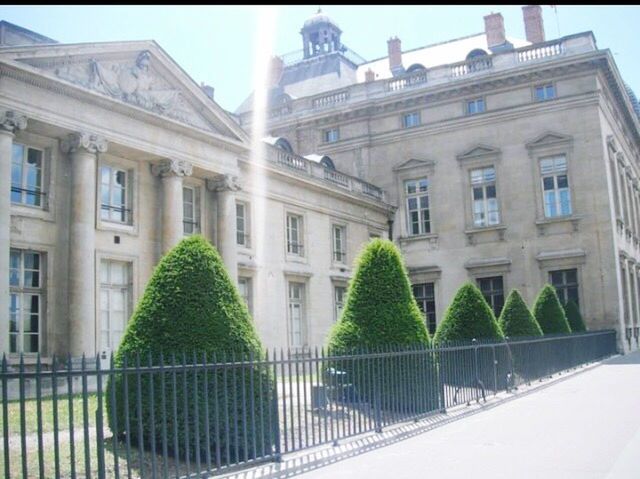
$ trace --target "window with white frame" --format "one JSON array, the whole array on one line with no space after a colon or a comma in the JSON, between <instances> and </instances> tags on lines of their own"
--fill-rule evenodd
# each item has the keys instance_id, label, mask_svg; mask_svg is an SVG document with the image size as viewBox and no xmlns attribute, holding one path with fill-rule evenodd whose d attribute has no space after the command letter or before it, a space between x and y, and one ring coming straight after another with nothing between
<instances>
[{"instance_id":1,"label":"window with white frame","mask_svg":"<svg viewBox=\"0 0 640 479\"><path fill-rule=\"evenodd\" d=\"M43 170L44 152L42 150L17 143L14 143L12 148L11 171L11 202L15 204L20 204L37 207L43 207Z\"/></svg>"},{"instance_id":2,"label":"window with white frame","mask_svg":"<svg viewBox=\"0 0 640 479\"><path fill-rule=\"evenodd\" d=\"M483 113L485 110L485 104L484 99L482 97L466 101L466 114L471 115L479 113Z\"/></svg>"},{"instance_id":3,"label":"window with white frame","mask_svg":"<svg viewBox=\"0 0 640 479\"><path fill-rule=\"evenodd\" d=\"M298 348L304 346L304 317L305 313L304 296L305 283L294 282L289 282L288 295L289 334L289 346L293 348Z\"/></svg>"},{"instance_id":4,"label":"window with white frame","mask_svg":"<svg viewBox=\"0 0 640 479\"><path fill-rule=\"evenodd\" d=\"M334 299L335 321L339 320L346 301L346 296L347 290L346 286L340 285L334 285Z\"/></svg>"},{"instance_id":5,"label":"window with white frame","mask_svg":"<svg viewBox=\"0 0 640 479\"><path fill-rule=\"evenodd\" d=\"M236 230L237 244L246 247L250 247L250 239L249 216L249 208L247 203L243 202L236 202Z\"/></svg>"},{"instance_id":6,"label":"window with white frame","mask_svg":"<svg viewBox=\"0 0 640 479\"><path fill-rule=\"evenodd\" d=\"M413 294L420 309L424 316L430 334L434 334L436 330L436 317L435 294L435 286L433 282L429 282L427 283L421 283L412 285Z\"/></svg>"},{"instance_id":7,"label":"window with white frame","mask_svg":"<svg viewBox=\"0 0 640 479\"><path fill-rule=\"evenodd\" d=\"M339 140L339 129L337 127L325 130L324 129L323 136L324 142L329 143L335 142Z\"/></svg>"},{"instance_id":8,"label":"window with white frame","mask_svg":"<svg viewBox=\"0 0 640 479\"><path fill-rule=\"evenodd\" d=\"M238 287L240 295L246 303L250 313L252 313L252 281L250 277L243 277L239 276L238 279Z\"/></svg>"},{"instance_id":9,"label":"window with white frame","mask_svg":"<svg viewBox=\"0 0 640 479\"><path fill-rule=\"evenodd\" d=\"M408 224L408 235L417 235L431 233L431 228L428 193L428 178L413 180L409 180L405 182L405 188L407 212Z\"/></svg>"},{"instance_id":10,"label":"window with white frame","mask_svg":"<svg viewBox=\"0 0 640 479\"><path fill-rule=\"evenodd\" d=\"M544 101L556 98L555 86L552 84L546 84L544 85L540 85L535 87L535 97L536 101Z\"/></svg>"},{"instance_id":11,"label":"window with white frame","mask_svg":"<svg viewBox=\"0 0 640 479\"><path fill-rule=\"evenodd\" d=\"M419 112L412 112L403 115L403 127L405 128L409 128L414 127L420 125L420 116Z\"/></svg>"},{"instance_id":12,"label":"window with white frame","mask_svg":"<svg viewBox=\"0 0 640 479\"><path fill-rule=\"evenodd\" d=\"M11 249L10 254L9 281L10 290L9 307L9 353L36 353L41 352L41 342L40 333L42 329L42 325L44 306L44 253L27 250Z\"/></svg>"},{"instance_id":13,"label":"window with white frame","mask_svg":"<svg viewBox=\"0 0 640 479\"><path fill-rule=\"evenodd\" d=\"M333 224L332 227L333 259L335 262L344 263L346 262L346 230L345 226Z\"/></svg>"},{"instance_id":14,"label":"window with white frame","mask_svg":"<svg viewBox=\"0 0 640 479\"><path fill-rule=\"evenodd\" d=\"M130 313L131 292L132 288L131 275L131 262L103 259L100 263L100 340L99 351L107 353L114 351L119 347Z\"/></svg>"},{"instance_id":15,"label":"window with white frame","mask_svg":"<svg viewBox=\"0 0 640 479\"><path fill-rule=\"evenodd\" d=\"M475 227L483 227L500 224L500 219L499 210L496 192L496 174L494 166L470 170L470 177L473 208L473 221Z\"/></svg>"},{"instance_id":16,"label":"window with white frame","mask_svg":"<svg viewBox=\"0 0 640 479\"><path fill-rule=\"evenodd\" d=\"M568 175L567 161L565 155L559 155L540 159L540 166L545 216L550 218L554 217L571 215L572 211Z\"/></svg>"},{"instance_id":17,"label":"window with white frame","mask_svg":"<svg viewBox=\"0 0 640 479\"><path fill-rule=\"evenodd\" d=\"M288 213L286 217L287 243L287 253L300 256L304 256L303 243L303 217L299 215Z\"/></svg>"},{"instance_id":18,"label":"window with white frame","mask_svg":"<svg viewBox=\"0 0 640 479\"><path fill-rule=\"evenodd\" d=\"M183 229L184 235L189 235L196 234L201 232L200 221L200 199L199 188L194 187L184 186L183 189Z\"/></svg>"},{"instance_id":19,"label":"window with white frame","mask_svg":"<svg viewBox=\"0 0 640 479\"><path fill-rule=\"evenodd\" d=\"M130 199L128 190L130 174L126 170L110 165L103 165L100 169L101 187L100 191L101 205L101 219L108 221L120 223L129 224L131 219Z\"/></svg>"}]
</instances>

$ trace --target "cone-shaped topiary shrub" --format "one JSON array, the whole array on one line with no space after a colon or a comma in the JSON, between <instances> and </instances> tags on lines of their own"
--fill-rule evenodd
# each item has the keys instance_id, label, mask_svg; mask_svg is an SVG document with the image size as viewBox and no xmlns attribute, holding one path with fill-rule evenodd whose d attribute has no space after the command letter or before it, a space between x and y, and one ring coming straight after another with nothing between
<instances>
[{"instance_id":1,"label":"cone-shaped topiary shrub","mask_svg":"<svg viewBox=\"0 0 640 479\"><path fill-rule=\"evenodd\" d=\"M434 343L438 346L444 346L448 344L469 344L473 338L480 342L478 343L503 340L503 335L492 311L479 289L473 283L467 282L460 287L448 308L442 321L439 325L434 336ZM485 392L492 389L503 389L506 384L507 373L500 374L497 382L493 372L493 349L486 347L480 347L476 349L446 350L439 352L439 364L448 364L441 375L443 382L458 389L465 388L478 387L475 374L477 364L478 380L482 382ZM499 348L498 354L504 352Z\"/></svg>"},{"instance_id":2,"label":"cone-shaped topiary shrub","mask_svg":"<svg viewBox=\"0 0 640 479\"><path fill-rule=\"evenodd\" d=\"M171 369L171 365L202 363L206 356L207 362L229 362L262 357L262 347L247 308L229 277L218 252L204 237L195 235L183 240L163 257L157 266L129 322L114 361L116 367L128 366L132 371L138 360L143 367L149 364L169 366L171 372L150 374L118 373L107 387L107 410L110 429L118 436L126 436L126 430L132 445L139 447L155 446L158 452L165 446L172 455L184 459L198 455L204 461L207 451L223 464L272 453L272 429L269 423L272 388L271 376L265 369L254 366L215 368L203 368ZM167 436L163 442L163 429ZM115 408L112 399L112 393L115 397Z\"/></svg>"},{"instance_id":3,"label":"cone-shaped topiary shrub","mask_svg":"<svg viewBox=\"0 0 640 479\"><path fill-rule=\"evenodd\" d=\"M510 293L503 308L498 322L504 335L512 338L522 336L542 336L543 334L539 325L527 307L518 290L514 289Z\"/></svg>"},{"instance_id":4,"label":"cone-shaped topiary shrub","mask_svg":"<svg viewBox=\"0 0 640 479\"><path fill-rule=\"evenodd\" d=\"M479 289L473 283L467 282L460 287L448 308L442 321L438 326L434 338L434 343L440 345L448 342L488 339L502 340L504 337L491 308L487 303Z\"/></svg>"},{"instance_id":5,"label":"cone-shaped topiary shrub","mask_svg":"<svg viewBox=\"0 0 640 479\"><path fill-rule=\"evenodd\" d=\"M544 334L555 334L570 333L571 330L566 318L564 310L559 300L554 287L549 284L545 284L538 295L533 308L533 313Z\"/></svg>"},{"instance_id":6,"label":"cone-shaped topiary shrub","mask_svg":"<svg viewBox=\"0 0 640 479\"><path fill-rule=\"evenodd\" d=\"M429 346L430 340L424 319L413 296L407 273L400 253L396 246L388 240L374 239L365 246L356 261L354 276L350 283L346 303L341 316L330 333L328 343L330 356L334 356L381 351L424 350ZM402 355L391 355L385 358L340 360L332 368L348 373L346 380L354 386L358 399L371 403L378 402L382 409L393 409L416 413L439 408L435 365L427 352Z\"/></svg>"},{"instance_id":7,"label":"cone-shaped topiary shrub","mask_svg":"<svg viewBox=\"0 0 640 479\"><path fill-rule=\"evenodd\" d=\"M575 302L570 300L564 307L566 317L572 332L583 332L587 330L587 329L577 305Z\"/></svg>"}]
</instances>

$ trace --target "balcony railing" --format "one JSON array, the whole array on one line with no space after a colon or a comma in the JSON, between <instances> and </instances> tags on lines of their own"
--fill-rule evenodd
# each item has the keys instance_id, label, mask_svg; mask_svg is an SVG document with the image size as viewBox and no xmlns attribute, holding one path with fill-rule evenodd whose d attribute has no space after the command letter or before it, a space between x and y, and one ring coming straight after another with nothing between
<instances>
[{"instance_id":1,"label":"balcony railing","mask_svg":"<svg viewBox=\"0 0 640 479\"><path fill-rule=\"evenodd\" d=\"M544 45L517 51L517 58L520 63L552 57L560 55L562 52L562 43L558 41Z\"/></svg>"},{"instance_id":2,"label":"balcony railing","mask_svg":"<svg viewBox=\"0 0 640 479\"><path fill-rule=\"evenodd\" d=\"M388 81L387 86L388 91L394 91L401 90L405 88L420 84L427 83L427 69L414 72L410 73L401 77L392 79Z\"/></svg>"},{"instance_id":3,"label":"balcony railing","mask_svg":"<svg viewBox=\"0 0 640 479\"><path fill-rule=\"evenodd\" d=\"M451 66L451 76L455 78L482 71L491 69L493 65L492 57L488 56L481 57L475 58L474 59L459 63Z\"/></svg>"},{"instance_id":4,"label":"balcony railing","mask_svg":"<svg viewBox=\"0 0 640 479\"><path fill-rule=\"evenodd\" d=\"M385 201L383 190L376 186L366 182L360 179L326 167L319 163L295 154L287 152L274 146L266 145L266 160L270 163L305 176L317 179L353 193L367 196L380 201Z\"/></svg>"},{"instance_id":5,"label":"balcony railing","mask_svg":"<svg viewBox=\"0 0 640 479\"><path fill-rule=\"evenodd\" d=\"M329 94L314 98L312 102L313 108L320 108L330 106L337 104L346 102L349 98L349 91L347 90Z\"/></svg>"}]
</instances>

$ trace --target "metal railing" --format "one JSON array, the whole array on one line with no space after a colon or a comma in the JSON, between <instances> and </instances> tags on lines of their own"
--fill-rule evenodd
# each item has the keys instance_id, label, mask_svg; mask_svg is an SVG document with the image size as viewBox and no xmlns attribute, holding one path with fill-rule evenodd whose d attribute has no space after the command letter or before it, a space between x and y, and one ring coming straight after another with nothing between
<instances>
[{"instance_id":1,"label":"metal railing","mask_svg":"<svg viewBox=\"0 0 640 479\"><path fill-rule=\"evenodd\" d=\"M381 432L385 426L413 420L495 394L616 353L616 331L601 331L512 341L450 344L439 348L413 347L388 347L335 354L317 349L301 355L291 351L270 352L259 358L249 354L159 356L137 355L115 365L112 356L104 368L99 356L90 366L84 357L77 368L71 358L61 362L54 359L51 369L45 371L39 360L32 371L27 370L23 359L12 367L5 356L1 367L3 441L0 447L0 469L6 478L27 477L110 477L210 477L209 474L264 461L279 460L283 454L374 431Z\"/></svg>"}]
</instances>

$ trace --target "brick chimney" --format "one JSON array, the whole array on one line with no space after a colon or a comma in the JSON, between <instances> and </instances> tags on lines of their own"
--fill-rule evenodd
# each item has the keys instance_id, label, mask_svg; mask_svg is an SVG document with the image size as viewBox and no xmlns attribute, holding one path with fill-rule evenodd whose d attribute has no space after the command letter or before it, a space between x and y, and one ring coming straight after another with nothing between
<instances>
[{"instance_id":1,"label":"brick chimney","mask_svg":"<svg viewBox=\"0 0 640 479\"><path fill-rule=\"evenodd\" d=\"M484 16L485 30L487 38L488 47L491 48L502 45L506 42L506 40L503 16L499 13L491 13L490 15Z\"/></svg>"},{"instance_id":2,"label":"brick chimney","mask_svg":"<svg viewBox=\"0 0 640 479\"><path fill-rule=\"evenodd\" d=\"M528 5L523 7L522 7L525 30L527 42L535 43L545 42L545 37L542 13L542 9L540 5Z\"/></svg>"},{"instance_id":3,"label":"brick chimney","mask_svg":"<svg viewBox=\"0 0 640 479\"><path fill-rule=\"evenodd\" d=\"M402 61L401 40L396 36L388 40L388 51L389 67L392 73L395 74L404 72Z\"/></svg>"},{"instance_id":4,"label":"brick chimney","mask_svg":"<svg viewBox=\"0 0 640 479\"><path fill-rule=\"evenodd\" d=\"M365 73L365 82L371 82L375 80L375 72L369 68Z\"/></svg>"},{"instance_id":5,"label":"brick chimney","mask_svg":"<svg viewBox=\"0 0 640 479\"><path fill-rule=\"evenodd\" d=\"M270 61L268 76L268 87L274 87L278 86L281 77L284 69L284 62L281 58L277 56L273 56Z\"/></svg>"}]
</instances>

